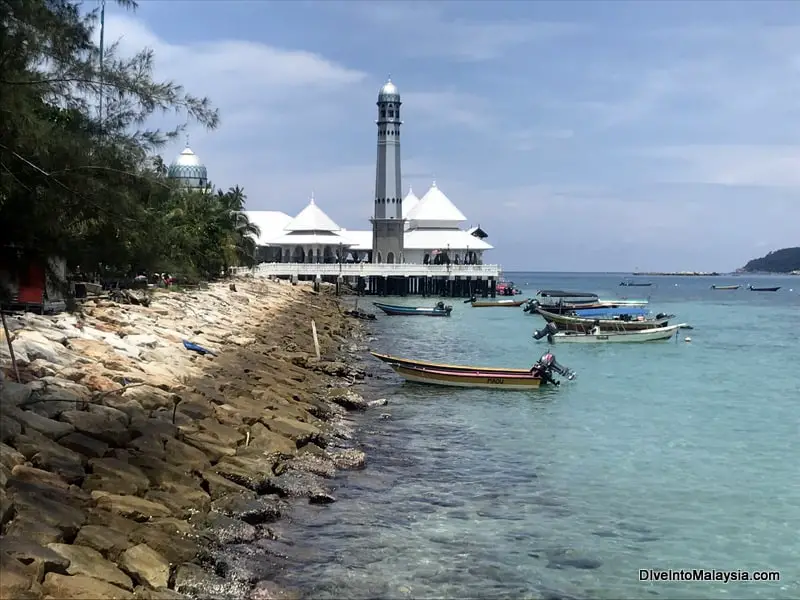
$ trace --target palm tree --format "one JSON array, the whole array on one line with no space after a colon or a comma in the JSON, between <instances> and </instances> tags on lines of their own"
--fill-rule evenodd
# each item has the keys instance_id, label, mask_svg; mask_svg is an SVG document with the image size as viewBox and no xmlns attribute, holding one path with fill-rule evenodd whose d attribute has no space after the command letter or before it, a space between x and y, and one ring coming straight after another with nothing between
<instances>
[{"instance_id":1,"label":"palm tree","mask_svg":"<svg viewBox=\"0 0 800 600\"><path fill-rule=\"evenodd\" d=\"M223 252L226 259L226 272L228 266L234 264L249 266L255 264L257 252L257 238L261 233L260 228L250 221L245 209L246 197L244 190L237 185L226 192L218 190L217 194L222 228L225 232L223 243Z\"/></svg>"}]
</instances>

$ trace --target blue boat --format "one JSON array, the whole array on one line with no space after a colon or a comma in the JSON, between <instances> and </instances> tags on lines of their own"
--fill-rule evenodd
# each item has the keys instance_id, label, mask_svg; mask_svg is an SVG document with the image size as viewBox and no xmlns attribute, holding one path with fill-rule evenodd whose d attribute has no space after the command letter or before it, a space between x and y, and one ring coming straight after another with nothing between
<instances>
[{"instance_id":1,"label":"blue boat","mask_svg":"<svg viewBox=\"0 0 800 600\"><path fill-rule=\"evenodd\" d=\"M624 315L637 316L645 316L649 315L651 311L646 308L627 306L629 307L613 307L603 308L581 309L574 309L576 316L588 318L594 317L599 318L603 318L616 317Z\"/></svg>"},{"instance_id":2,"label":"blue boat","mask_svg":"<svg viewBox=\"0 0 800 600\"><path fill-rule=\"evenodd\" d=\"M405 315L429 316L438 317L446 317L450 316L453 306L447 305L440 301L433 307L419 307L392 305L375 302L372 303L386 314L392 316Z\"/></svg>"}]
</instances>

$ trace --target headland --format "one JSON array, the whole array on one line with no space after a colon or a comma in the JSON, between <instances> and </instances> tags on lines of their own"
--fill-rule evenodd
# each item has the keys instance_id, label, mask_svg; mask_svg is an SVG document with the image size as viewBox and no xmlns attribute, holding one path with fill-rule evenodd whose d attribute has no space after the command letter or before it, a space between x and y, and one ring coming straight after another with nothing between
<instances>
[{"instance_id":1,"label":"headland","mask_svg":"<svg viewBox=\"0 0 800 600\"><path fill-rule=\"evenodd\" d=\"M86 301L76 313L50 317L31 314L5 315L16 364L12 365L6 337L0 351L0 520L2 527L0 598L182 598L187 596L261 599L293 596L271 583L275 567L264 556L279 555L282 542L275 523L290 512L292 502L333 503L329 480L339 468L362 468L364 453L349 446L348 410L364 410L370 405L351 386L365 375L354 363L360 334L358 321L346 317L325 285L319 294L308 286L238 277L235 284L213 284L203 291L163 292L127 300L142 304L122 304L103 299ZM311 320L318 334L320 358L316 355Z\"/></svg>"}]
</instances>

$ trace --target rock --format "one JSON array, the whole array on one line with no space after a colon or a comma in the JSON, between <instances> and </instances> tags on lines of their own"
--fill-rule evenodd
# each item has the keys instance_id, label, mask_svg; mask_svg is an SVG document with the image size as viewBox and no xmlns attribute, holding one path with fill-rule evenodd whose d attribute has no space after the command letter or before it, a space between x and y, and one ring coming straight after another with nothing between
<instances>
[{"instance_id":1,"label":"rock","mask_svg":"<svg viewBox=\"0 0 800 600\"><path fill-rule=\"evenodd\" d=\"M110 392L121 388L120 385L108 377L95 373L89 373L80 379L80 382L92 391L105 393L106 392Z\"/></svg>"},{"instance_id":2,"label":"rock","mask_svg":"<svg viewBox=\"0 0 800 600\"><path fill-rule=\"evenodd\" d=\"M329 391L328 399L333 402L349 410L365 410L369 407L369 403L359 394L350 389L342 388L334 388Z\"/></svg>"},{"instance_id":3,"label":"rock","mask_svg":"<svg viewBox=\"0 0 800 600\"><path fill-rule=\"evenodd\" d=\"M95 508L88 513L87 525L93 525L107 527L118 532L129 535L135 531L141 524L124 517L119 514L106 509L101 509Z\"/></svg>"},{"instance_id":4,"label":"rock","mask_svg":"<svg viewBox=\"0 0 800 600\"><path fill-rule=\"evenodd\" d=\"M36 585L34 573L22 563L4 552L0 552L0 597L4 600L32 600L40 596L31 589Z\"/></svg>"},{"instance_id":5,"label":"rock","mask_svg":"<svg viewBox=\"0 0 800 600\"><path fill-rule=\"evenodd\" d=\"M134 455L129 459L130 463L139 467L148 478L152 487L162 489L166 491L172 491L174 486L185 487L191 487L195 486L199 483L198 479L191 475L182 467L167 463L155 456L149 455Z\"/></svg>"},{"instance_id":6,"label":"rock","mask_svg":"<svg viewBox=\"0 0 800 600\"><path fill-rule=\"evenodd\" d=\"M71 575L83 575L113 584L127 590L133 590L133 585L131 579L111 562L107 560L96 550L86 546L54 543L47 546L50 549L70 561L66 571Z\"/></svg>"},{"instance_id":7,"label":"rock","mask_svg":"<svg viewBox=\"0 0 800 600\"><path fill-rule=\"evenodd\" d=\"M110 408L93 405L93 409L106 409L101 412L93 412L73 410L63 412L60 417L61 420L71 424L79 432L118 447L124 446L130 439L130 433L127 428L128 422L127 415L121 412Z\"/></svg>"},{"instance_id":8,"label":"rock","mask_svg":"<svg viewBox=\"0 0 800 600\"><path fill-rule=\"evenodd\" d=\"M253 525L259 525L276 521L286 512L286 505L276 495L266 495L258 497L254 495L232 493L219 498L211 503L211 510Z\"/></svg>"},{"instance_id":9,"label":"rock","mask_svg":"<svg viewBox=\"0 0 800 600\"><path fill-rule=\"evenodd\" d=\"M65 447L78 453L91 457L99 458L105 456L109 448L108 444L98 439L76 432L67 435L59 440L59 443Z\"/></svg>"},{"instance_id":10,"label":"rock","mask_svg":"<svg viewBox=\"0 0 800 600\"><path fill-rule=\"evenodd\" d=\"M12 538L3 540L2 551L25 565L31 565L37 581L41 581L48 572L66 573L70 564L70 560L48 548L32 541Z\"/></svg>"},{"instance_id":11,"label":"rock","mask_svg":"<svg viewBox=\"0 0 800 600\"><path fill-rule=\"evenodd\" d=\"M76 502L65 490L47 486L12 480L15 484L12 493L15 508L17 513L9 528L19 519L21 524L39 523L59 530L65 538L72 539L86 520L86 514L80 509L68 503Z\"/></svg>"},{"instance_id":12,"label":"rock","mask_svg":"<svg viewBox=\"0 0 800 600\"><path fill-rule=\"evenodd\" d=\"M107 582L82 575L70 576L53 573L49 573L45 578L42 588L42 593L55 599L86 600L129 600L134 598L133 594Z\"/></svg>"},{"instance_id":13,"label":"rock","mask_svg":"<svg viewBox=\"0 0 800 600\"><path fill-rule=\"evenodd\" d=\"M334 478L336 471L335 466L333 461L325 456L319 456L309 453L302 453L296 457L282 463L279 466L276 470L276 474L280 474L284 471L290 469L306 472L328 478Z\"/></svg>"},{"instance_id":14,"label":"rock","mask_svg":"<svg viewBox=\"0 0 800 600\"><path fill-rule=\"evenodd\" d=\"M109 560L114 561L118 558L119 554L128 548L130 544L126 533L105 526L97 525L84 525L79 531L77 536L74 541L75 544L91 548L95 550Z\"/></svg>"},{"instance_id":15,"label":"rock","mask_svg":"<svg viewBox=\"0 0 800 600\"><path fill-rule=\"evenodd\" d=\"M262 580L257 583L250 592L249 600L300 600L300 595L293 591L285 589L271 582Z\"/></svg>"},{"instance_id":16,"label":"rock","mask_svg":"<svg viewBox=\"0 0 800 600\"><path fill-rule=\"evenodd\" d=\"M155 348L159 343L159 339L153 335L149 334L135 334L131 335L127 335L123 338L128 344L142 348Z\"/></svg>"},{"instance_id":17,"label":"rock","mask_svg":"<svg viewBox=\"0 0 800 600\"><path fill-rule=\"evenodd\" d=\"M271 431L282 435L295 442L296 447L300 447L309 442L315 442L321 437L321 431L315 426L292 419L277 416L272 418L263 418L259 421Z\"/></svg>"},{"instance_id":18,"label":"rock","mask_svg":"<svg viewBox=\"0 0 800 600\"><path fill-rule=\"evenodd\" d=\"M143 494L149 487L149 479L142 470L135 466L114 458L91 458L89 464L92 474L87 477L82 487L88 491L97 490L102 490L120 494L127 494L134 495Z\"/></svg>"},{"instance_id":19,"label":"rock","mask_svg":"<svg viewBox=\"0 0 800 600\"><path fill-rule=\"evenodd\" d=\"M143 524L130 535L130 540L133 544L146 543L154 550L160 554L170 563L177 564L194 560L198 554L199 550L195 542L185 536L181 526L173 525L172 520L191 528L186 522L169 519Z\"/></svg>"},{"instance_id":20,"label":"rock","mask_svg":"<svg viewBox=\"0 0 800 600\"><path fill-rule=\"evenodd\" d=\"M0 463L8 469L11 470L17 465L24 464L26 461L26 457L13 448L4 443L0 443Z\"/></svg>"},{"instance_id":21,"label":"rock","mask_svg":"<svg viewBox=\"0 0 800 600\"><path fill-rule=\"evenodd\" d=\"M267 483L271 474L271 469L265 472L260 470L251 470L226 461L221 461L212 469L218 474L224 477L230 481L253 491L259 494L267 493L268 489Z\"/></svg>"},{"instance_id":22,"label":"rock","mask_svg":"<svg viewBox=\"0 0 800 600\"><path fill-rule=\"evenodd\" d=\"M12 500L4 488L0 486L0 528L8 522L13 516L13 505Z\"/></svg>"},{"instance_id":23,"label":"rock","mask_svg":"<svg viewBox=\"0 0 800 600\"><path fill-rule=\"evenodd\" d=\"M0 388L0 405L5 406L20 406L25 404L29 399L33 391L33 389L30 384L22 384L9 380L5 380Z\"/></svg>"},{"instance_id":24,"label":"rock","mask_svg":"<svg viewBox=\"0 0 800 600\"><path fill-rule=\"evenodd\" d=\"M180 400L180 396L149 385L145 384L127 387L121 396L127 400L135 400L147 411L155 410L159 408L168 408L172 409L176 400Z\"/></svg>"},{"instance_id":25,"label":"rock","mask_svg":"<svg viewBox=\"0 0 800 600\"><path fill-rule=\"evenodd\" d=\"M300 471L290 470L286 470L285 472L275 477L268 478L266 489L265 491L274 492L282 497L289 498L293 498L308 497L312 503L327 503L335 501L319 476Z\"/></svg>"},{"instance_id":26,"label":"rock","mask_svg":"<svg viewBox=\"0 0 800 600\"><path fill-rule=\"evenodd\" d=\"M246 487L240 485L221 475L212 471L204 471L202 476L205 484L208 488L210 497L214 500L230 493L254 493Z\"/></svg>"},{"instance_id":27,"label":"rock","mask_svg":"<svg viewBox=\"0 0 800 600\"><path fill-rule=\"evenodd\" d=\"M184 442L202 451L211 462L216 462L225 456L234 456L237 451L233 448L227 447L220 445L217 439L202 432L186 434L181 436Z\"/></svg>"},{"instance_id":28,"label":"rock","mask_svg":"<svg viewBox=\"0 0 800 600\"><path fill-rule=\"evenodd\" d=\"M329 454L337 468L345 470L350 469L360 469L365 467L366 456L364 452L356 449L346 449L341 451L331 452Z\"/></svg>"},{"instance_id":29,"label":"rock","mask_svg":"<svg viewBox=\"0 0 800 600\"><path fill-rule=\"evenodd\" d=\"M44 470L60 474L68 484L80 485L85 475L84 469L82 463L83 457L65 447L59 446L60 452L47 448L42 450L31 457L31 462L34 467Z\"/></svg>"},{"instance_id":30,"label":"rock","mask_svg":"<svg viewBox=\"0 0 800 600\"><path fill-rule=\"evenodd\" d=\"M174 590L192 597L203 598L212 598L216 600L241 600L241 591L224 579L212 573L208 573L196 564L186 563L178 566L176 570Z\"/></svg>"},{"instance_id":31,"label":"rock","mask_svg":"<svg viewBox=\"0 0 800 600\"><path fill-rule=\"evenodd\" d=\"M203 431L213 438L217 440L220 445L228 447L235 447L245 441L246 435L240 431L232 427L221 424L215 418L206 418L198 421L197 426Z\"/></svg>"},{"instance_id":32,"label":"rock","mask_svg":"<svg viewBox=\"0 0 800 600\"><path fill-rule=\"evenodd\" d=\"M167 517L171 515L171 511L162 504L134 496L129 496L112 494L108 494L99 497L97 500L97 507L101 509L105 509L137 522L142 522L155 517Z\"/></svg>"},{"instance_id":33,"label":"rock","mask_svg":"<svg viewBox=\"0 0 800 600\"><path fill-rule=\"evenodd\" d=\"M214 513L209 517L207 534L219 545L224 545L253 542L257 535L257 531L254 526L239 520L218 513Z\"/></svg>"},{"instance_id":34,"label":"rock","mask_svg":"<svg viewBox=\"0 0 800 600\"><path fill-rule=\"evenodd\" d=\"M267 453L273 453L277 455L291 456L297 453L297 447L296 443L285 436L270 430L261 423L257 422L250 426L250 441L248 447L261 450Z\"/></svg>"},{"instance_id":35,"label":"rock","mask_svg":"<svg viewBox=\"0 0 800 600\"><path fill-rule=\"evenodd\" d=\"M13 539L17 539L34 542L40 545L45 546L50 543L63 541L64 536L61 530L38 519L28 511L14 516L13 519L5 526L5 540Z\"/></svg>"},{"instance_id":36,"label":"rock","mask_svg":"<svg viewBox=\"0 0 800 600\"><path fill-rule=\"evenodd\" d=\"M115 409L125 413L131 422L138 420L141 421L147 420L149 415L144 409L136 400L123 398L115 395L108 395L103 400L104 405Z\"/></svg>"},{"instance_id":37,"label":"rock","mask_svg":"<svg viewBox=\"0 0 800 600\"><path fill-rule=\"evenodd\" d=\"M176 465L180 465L192 470L203 471L210 467L210 462L203 452L185 443L173 438L168 438L165 443L165 456L166 462Z\"/></svg>"},{"instance_id":38,"label":"rock","mask_svg":"<svg viewBox=\"0 0 800 600\"><path fill-rule=\"evenodd\" d=\"M40 415L31 411L18 411L14 416L19 423L26 429L32 429L40 433L53 440L57 440L66 435L75 431L75 427L68 423L60 422Z\"/></svg>"},{"instance_id":39,"label":"rock","mask_svg":"<svg viewBox=\"0 0 800 600\"><path fill-rule=\"evenodd\" d=\"M368 406L371 407L380 407L385 406L388 404L388 400L384 398L380 398L382 399L377 399L368 401Z\"/></svg>"},{"instance_id":40,"label":"rock","mask_svg":"<svg viewBox=\"0 0 800 600\"><path fill-rule=\"evenodd\" d=\"M69 489L69 484L61 477L57 474L36 468L23 465L17 465L11 470L12 477L20 481L50 486L58 489L65 490Z\"/></svg>"},{"instance_id":41,"label":"rock","mask_svg":"<svg viewBox=\"0 0 800 600\"><path fill-rule=\"evenodd\" d=\"M176 516L183 518L187 518L196 513L206 511L211 501L210 496L204 491L196 487L190 487L175 485L168 491L160 490L149 490L145 496L146 499L161 503L165 506Z\"/></svg>"},{"instance_id":42,"label":"rock","mask_svg":"<svg viewBox=\"0 0 800 600\"><path fill-rule=\"evenodd\" d=\"M163 556L155 551L146 544L142 543L128 549L122 553L119 559L120 567L127 571L140 583L155 588L168 588L170 573L170 564Z\"/></svg>"},{"instance_id":43,"label":"rock","mask_svg":"<svg viewBox=\"0 0 800 600\"><path fill-rule=\"evenodd\" d=\"M3 406L0 406L0 443L13 442L22 432L22 426L16 419L11 416L10 411L6 412L1 410Z\"/></svg>"},{"instance_id":44,"label":"rock","mask_svg":"<svg viewBox=\"0 0 800 600\"><path fill-rule=\"evenodd\" d=\"M138 600L189 600L189 597L174 591L167 588L160 588L155 590L140 586L134 589L134 597Z\"/></svg>"}]
</instances>

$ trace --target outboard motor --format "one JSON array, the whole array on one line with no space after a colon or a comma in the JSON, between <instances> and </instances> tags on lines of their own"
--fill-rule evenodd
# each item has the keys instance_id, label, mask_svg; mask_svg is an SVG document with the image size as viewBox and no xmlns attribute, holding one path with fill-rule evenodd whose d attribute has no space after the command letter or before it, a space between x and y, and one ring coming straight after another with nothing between
<instances>
[{"instance_id":1,"label":"outboard motor","mask_svg":"<svg viewBox=\"0 0 800 600\"><path fill-rule=\"evenodd\" d=\"M523 307L523 311L526 312L530 312L534 310L534 308L538 306L539 304L538 300L534 299L529 299L525 304Z\"/></svg>"},{"instance_id":2,"label":"outboard motor","mask_svg":"<svg viewBox=\"0 0 800 600\"><path fill-rule=\"evenodd\" d=\"M439 301L436 305L436 309L440 310L444 310L445 308L444 302L443 301Z\"/></svg>"},{"instance_id":3,"label":"outboard motor","mask_svg":"<svg viewBox=\"0 0 800 600\"><path fill-rule=\"evenodd\" d=\"M551 383L557 386L561 383L553 377L554 372L572 381L576 375L573 371L559 364L552 353L548 351L535 363L531 370L531 374L538 374L545 383Z\"/></svg>"},{"instance_id":4,"label":"outboard motor","mask_svg":"<svg viewBox=\"0 0 800 600\"><path fill-rule=\"evenodd\" d=\"M538 340L546 336L547 336L548 342L552 344L553 342L553 334L558 333L558 328L556 324L552 322L548 322L543 328L539 330L534 332L533 337L536 340Z\"/></svg>"},{"instance_id":5,"label":"outboard motor","mask_svg":"<svg viewBox=\"0 0 800 600\"><path fill-rule=\"evenodd\" d=\"M663 319L669 316L667 313L663 313L659 312L660 313L657 313L655 318L658 320Z\"/></svg>"}]
</instances>

